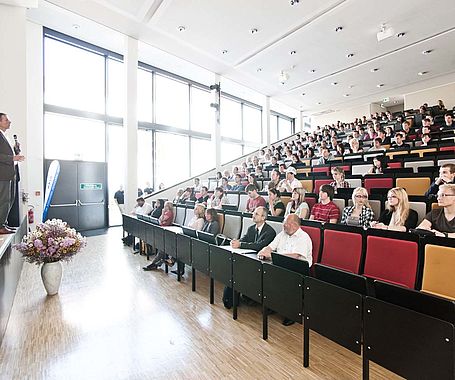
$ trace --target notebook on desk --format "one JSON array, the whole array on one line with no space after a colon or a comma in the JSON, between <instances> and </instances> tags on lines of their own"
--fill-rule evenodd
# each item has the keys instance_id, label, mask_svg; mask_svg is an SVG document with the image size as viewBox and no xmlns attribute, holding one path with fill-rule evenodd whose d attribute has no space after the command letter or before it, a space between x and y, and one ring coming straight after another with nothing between
<instances>
[{"instance_id":1,"label":"notebook on desk","mask_svg":"<svg viewBox=\"0 0 455 380\"><path fill-rule=\"evenodd\" d=\"M184 226L180 227L182 228L183 234L194 238L197 238L197 230Z\"/></svg>"},{"instance_id":2,"label":"notebook on desk","mask_svg":"<svg viewBox=\"0 0 455 380\"><path fill-rule=\"evenodd\" d=\"M152 224L156 225L160 225L159 219L154 217L149 217L149 222Z\"/></svg>"},{"instance_id":3,"label":"notebook on desk","mask_svg":"<svg viewBox=\"0 0 455 380\"><path fill-rule=\"evenodd\" d=\"M275 252L272 252L272 262L274 265L282 267L291 271L299 273L306 276L309 276L309 266L307 261L293 258L288 256L279 254Z\"/></svg>"},{"instance_id":4,"label":"notebook on desk","mask_svg":"<svg viewBox=\"0 0 455 380\"><path fill-rule=\"evenodd\" d=\"M221 235L214 235L210 233L202 231L197 231L197 235L199 239L213 245L226 245L230 244L231 239Z\"/></svg>"}]
</instances>

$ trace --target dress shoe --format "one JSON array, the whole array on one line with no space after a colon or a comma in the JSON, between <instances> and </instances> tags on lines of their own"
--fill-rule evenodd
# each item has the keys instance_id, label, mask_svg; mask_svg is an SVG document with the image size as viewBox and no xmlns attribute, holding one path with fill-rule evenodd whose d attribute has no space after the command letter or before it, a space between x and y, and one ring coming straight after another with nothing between
<instances>
[{"instance_id":1,"label":"dress shoe","mask_svg":"<svg viewBox=\"0 0 455 380\"><path fill-rule=\"evenodd\" d=\"M158 268L155 264L151 264L147 266L142 268L145 271L149 271L156 270Z\"/></svg>"},{"instance_id":2,"label":"dress shoe","mask_svg":"<svg viewBox=\"0 0 455 380\"><path fill-rule=\"evenodd\" d=\"M296 322L290 319L286 318L285 318L282 323L285 326L290 326L294 324Z\"/></svg>"},{"instance_id":3,"label":"dress shoe","mask_svg":"<svg viewBox=\"0 0 455 380\"><path fill-rule=\"evenodd\" d=\"M5 234L12 234L16 232L14 231L12 231L6 228L7 227L3 227L1 228L0 229L0 234L4 235Z\"/></svg>"}]
</instances>

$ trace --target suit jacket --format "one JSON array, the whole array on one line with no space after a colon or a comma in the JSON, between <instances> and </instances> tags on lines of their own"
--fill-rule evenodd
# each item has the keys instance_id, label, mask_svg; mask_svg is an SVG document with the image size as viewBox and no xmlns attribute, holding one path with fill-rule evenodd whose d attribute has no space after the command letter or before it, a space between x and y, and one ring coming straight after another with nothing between
<instances>
[{"instance_id":1,"label":"suit jacket","mask_svg":"<svg viewBox=\"0 0 455 380\"><path fill-rule=\"evenodd\" d=\"M14 180L15 175L15 171L13 159L14 154L12 149L9 143L4 135L0 131L0 180L7 181Z\"/></svg>"},{"instance_id":2,"label":"suit jacket","mask_svg":"<svg viewBox=\"0 0 455 380\"><path fill-rule=\"evenodd\" d=\"M205 221L203 226L202 231L205 232L212 233L210 234L216 235L220 233L220 225L218 221L216 220L215 220L211 222Z\"/></svg>"},{"instance_id":3,"label":"suit jacket","mask_svg":"<svg viewBox=\"0 0 455 380\"><path fill-rule=\"evenodd\" d=\"M259 251L263 248L267 246L272 242L276 235L275 231L269 224L265 223L257 240L255 242L256 232L256 225L254 224L248 228L247 232L240 240L240 248L245 249L250 249L255 251Z\"/></svg>"}]
</instances>

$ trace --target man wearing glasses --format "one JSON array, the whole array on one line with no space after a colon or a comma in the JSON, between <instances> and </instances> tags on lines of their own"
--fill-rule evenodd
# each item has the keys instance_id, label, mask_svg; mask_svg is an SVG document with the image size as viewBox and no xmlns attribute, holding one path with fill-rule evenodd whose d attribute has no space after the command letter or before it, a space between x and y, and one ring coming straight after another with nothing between
<instances>
[{"instance_id":1,"label":"man wearing glasses","mask_svg":"<svg viewBox=\"0 0 455 380\"><path fill-rule=\"evenodd\" d=\"M441 166L439 172L439 177L433 182L428 190L425 195L426 197L431 198L435 197L439 190L439 187L444 184L453 184L455 177L455 164L451 163L446 163Z\"/></svg>"},{"instance_id":2,"label":"man wearing glasses","mask_svg":"<svg viewBox=\"0 0 455 380\"><path fill-rule=\"evenodd\" d=\"M455 238L455 184L444 184L440 186L437 195L438 204L440 207L429 212L418 228L430 230L437 236Z\"/></svg>"}]
</instances>

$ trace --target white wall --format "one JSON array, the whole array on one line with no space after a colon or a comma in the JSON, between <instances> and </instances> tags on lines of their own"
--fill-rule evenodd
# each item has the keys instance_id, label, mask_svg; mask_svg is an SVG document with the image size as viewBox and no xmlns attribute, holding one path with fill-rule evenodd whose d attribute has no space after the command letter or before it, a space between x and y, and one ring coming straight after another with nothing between
<instances>
[{"instance_id":1,"label":"white wall","mask_svg":"<svg viewBox=\"0 0 455 380\"><path fill-rule=\"evenodd\" d=\"M410 93L404 95L404 109L417 109L423 104L428 102L429 106L436 105L439 99L443 100L446 108L451 109L455 104L455 82L453 82L442 86L434 87L419 91Z\"/></svg>"},{"instance_id":2,"label":"white wall","mask_svg":"<svg viewBox=\"0 0 455 380\"><path fill-rule=\"evenodd\" d=\"M25 8L5 5L0 4L0 112L7 113L12 123L7 135L11 140L14 133L18 136L18 140L21 144L22 154L27 157L28 153L27 140L27 86L26 63L26 27ZM27 189L27 170L28 162L20 163L20 168L21 180L19 184L19 189ZM20 211L21 215L25 215L23 202L19 201Z\"/></svg>"},{"instance_id":3,"label":"white wall","mask_svg":"<svg viewBox=\"0 0 455 380\"><path fill-rule=\"evenodd\" d=\"M369 117L370 113L370 104L365 104L359 106L338 110L335 112L318 116L312 116L311 121L312 127L323 126L327 124L331 124L335 123L339 120L343 122L349 122L354 121L356 117L360 117L365 116Z\"/></svg>"},{"instance_id":4,"label":"white wall","mask_svg":"<svg viewBox=\"0 0 455 380\"><path fill-rule=\"evenodd\" d=\"M399 105L390 106L392 107L387 107L387 110L393 114L393 113L398 112L403 112L404 110L404 105L402 104L397 104Z\"/></svg>"}]
</instances>

